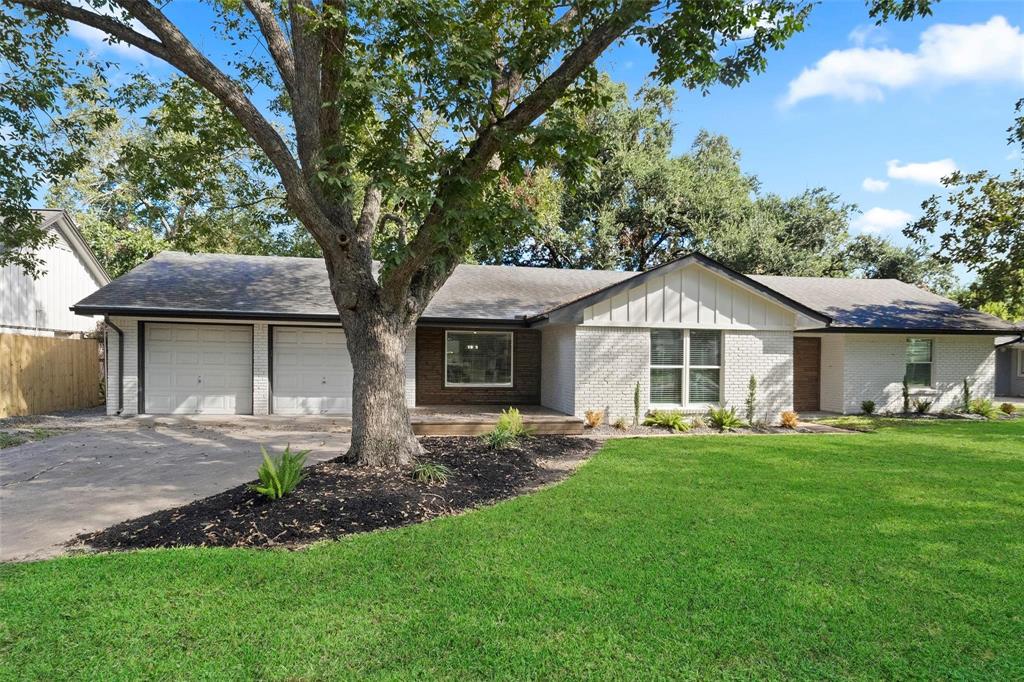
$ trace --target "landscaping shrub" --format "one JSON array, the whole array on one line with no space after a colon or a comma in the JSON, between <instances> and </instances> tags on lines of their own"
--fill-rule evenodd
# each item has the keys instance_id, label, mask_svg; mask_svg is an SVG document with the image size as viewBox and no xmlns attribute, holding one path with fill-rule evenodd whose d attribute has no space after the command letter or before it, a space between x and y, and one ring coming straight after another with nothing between
<instances>
[{"instance_id":1,"label":"landscaping shrub","mask_svg":"<svg viewBox=\"0 0 1024 682\"><path fill-rule=\"evenodd\" d=\"M496 450L510 448L518 444L519 438L511 432L497 426L480 437L482 442L488 447Z\"/></svg>"},{"instance_id":2,"label":"landscaping shrub","mask_svg":"<svg viewBox=\"0 0 1024 682\"><path fill-rule=\"evenodd\" d=\"M447 482L452 473L451 469L442 464L431 462L421 462L416 464L413 470L413 478L418 481L430 484L438 483L443 484Z\"/></svg>"},{"instance_id":3,"label":"landscaping shrub","mask_svg":"<svg viewBox=\"0 0 1024 682\"><path fill-rule=\"evenodd\" d=\"M962 409L966 414L971 412L972 397L970 387L967 378L964 378L962 385Z\"/></svg>"},{"instance_id":4,"label":"landscaping shrub","mask_svg":"<svg viewBox=\"0 0 1024 682\"><path fill-rule=\"evenodd\" d=\"M604 417L603 411L599 410L587 410L585 413L585 422L587 427L592 428L596 428L602 424Z\"/></svg>"},{"instance_id":5,"label":"landscaping shrub","mask_svg":"<svg viewBox=\"0 0 1024 682\"><path fill-rule=\"evenodd\" d=\"M905 377L902 383L902 391L903 413L905 414L910 412L910 394L908 381Z\"/></svg>"},{"instance_id":6,"label":"landscaping shrub","mask_svg":"<svg viewBox=\"0 0 1024 682\"><path fill-rule=\"evenodd\" d=\"M525 425L520 411L516 408L511 407L501 412L494 428L482 436L481 440L492 449L502 449L515 446L519 439L530 435L529 429Z\"/></svg>"},{"instance_id":7,"label":"landscaping shrub","mask_svg":"<svg viewBox=\"0 0 1024 682\"><path fill-rule=\"evenodd\" d=\"M691 428L695 429L704 428L706 424L704 417L701 415L695 415L690 419L690 424Z\"/></svg>"},{"instance_id":8,"label":"landscaping shrub","mask_svg":"<svg viewBox=\"0 0 1024 682\"><path fill-rule=\"evenodd\" d=\"M685 432L690 430L690 424L686 422L684 417L681 413L669 411L656 411L650 413L645 419L643 423L646 426L651 426L669 428L677 432Z\"/></svg>"},{"instance_id":9,"label":"landscaping shrub","mask_svg":"<svg viewBox=\"0 0 1024 682\"><path fill-rule=\"evenodd\" d=\"M972 399L969 405L968 413L975 414L985 417L987 419L996 419L999 415L999 411L990 399L983 398Z\"/></svg>"},{"instance_id":10,"label":"landscaping shrub","mask_svg":"<svg viewBox=\"0 0 1024 682\"><path fill-rule=\"evenodd\" d=\"M796 429L799 417L797 413L793 411L785 411L781 413L780 420L782 426L789 429Z\"/></svg>"},{"instance_id":11,"label":"landscaping shrub","mask_svg":"<svg viewBox=\"0 0 1024 682\"><path fill-rule=\"evenodd\" d=\"M705 421L711 426L723 432L734 430L743 426L744 422L736 414L735 407L731 408L715 408L713 407L708 410Z\"/></svg>"},{"instance_id":12,"label":"landscaping shrub","mask_svg":"<svg viewBox=\"0 0 1024 682\"><path fill-rule=\"evenodd\" d=\"M627 426L626 421L623 417L620 417L614 422L613 427L618 430L626 430Z\"/></svg>"},{"instance_id":13,"label":"landscaping shrub","mask_svg":"<svg viewBox=\"0 0 1024 682\"><path fill-rule=\"evenodd\" d=\"M640 403L641 401L640 382L636 382L633 399L634 409L634 419L633 423L637 427L640 423Z\"/></svg>"},{"instance_id":14,"label":"landscaping shrub","mask_svg":"<svg viewBox=\"0 0 1024 682\"><path fill-rule=\"evenodd\" d=\"M271 458L265 448L261 446L263 461L258 470L259 484L249 484L249 488L273 500L277 500L290 493L303 479L305 475L302 471L308 450L293 453L288 445L279 457Z\"/></svg>"},{"instance_id":15,"label":"landscaping shrub","mask_svg":"<svg viewBox=\"0 0 1024 682\"><path fill-rule=\"evenodd\" d=\"M756 405L757 399L757 381L755 376L751 375L748 382L748 394L745 402L746 412L746 419L749 424L753 425L755 420Z\"/></svg>"},{"instance_id":16,"label":"landscaping shrub","mask_svg":"<svg viewBox=\"0 0 1024 682\"><path fill-rule=\"evenodd\" d=\"M919 414L926 414L930 409L935 401L924 399L914 399L913 404L914 410Z\"/></svg>"},{"instance_id":17,"label":"landscaping shrub","mask_svg":"<svg viewBox=\"0 0 1024 682\"><path fill-rule=\"evenodd\" d=\"M867 415L872 415L875 411L876 405L874 401L870 400L864 400L861 404L861 408L863 413Z\"/></svg>"},{"instance_id":18,"label":"landscaping shrub","mask_svg":"<svg viewBox=\"0 0 1024 682\"><path fill-rule=\"evenodd\" d=\"M1012 415L1016 412L1017 408L1015 404L1005 402L1000 405L999 409L1004 413L1008 415Z\"/></svg>"}]
</instances>

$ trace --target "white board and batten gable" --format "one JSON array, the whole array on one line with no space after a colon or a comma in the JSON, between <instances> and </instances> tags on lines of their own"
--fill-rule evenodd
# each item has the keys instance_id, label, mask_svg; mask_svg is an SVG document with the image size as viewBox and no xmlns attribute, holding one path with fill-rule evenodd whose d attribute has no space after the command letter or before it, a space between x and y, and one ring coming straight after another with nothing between
<instances>
[{"instance_id":1,"label":"white board and batten gable","mask_svg":"<svg viewBox=\"0 0 1024 682\"><path fill-rule=\"evenodd\" d=\"M95 331L100 318L76 315L70 311L70 306L108 283L110 278L89 249L82 236L66 212L57 210L41 211L43 226L53 234L55 241L40 251L43 273L34 279L17 266L0 267L0 333L50 336L86 333Z\"/></svg>"},{"instance_id":2,"label":"white board and batten gable","mask_svg":"<svg viewBox=\"0 0 1024 682\"><path fill-rule=\"evenodd\" d=\"M822 328L824 322L820 316L811 316L812 311L805 311L763 291L744 277L714 270L697 260L685 259L626 281L586 302L576 323L592 326L664 327L779 331Z\"/></svg>"}]
</instances>

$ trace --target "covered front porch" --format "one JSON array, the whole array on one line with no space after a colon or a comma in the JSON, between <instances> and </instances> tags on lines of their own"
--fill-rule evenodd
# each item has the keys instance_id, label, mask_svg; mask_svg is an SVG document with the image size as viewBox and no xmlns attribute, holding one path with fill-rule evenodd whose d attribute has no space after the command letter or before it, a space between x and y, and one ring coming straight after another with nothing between
<instances>
[{"instance_id":1,"label":"covered front porch","mask_svg":"<svg viewBox=\"0 0 1024 682\"><path fill-rule=\"evenodd\" d=\"M514 407L520 411L527 426L536 435L579 435L583 433L583 419L534 404L516 405L435 405L410 407L411 419L414 431L418 435L481 435L494 428L503 409Z\"/></svg>"}]
</instances>

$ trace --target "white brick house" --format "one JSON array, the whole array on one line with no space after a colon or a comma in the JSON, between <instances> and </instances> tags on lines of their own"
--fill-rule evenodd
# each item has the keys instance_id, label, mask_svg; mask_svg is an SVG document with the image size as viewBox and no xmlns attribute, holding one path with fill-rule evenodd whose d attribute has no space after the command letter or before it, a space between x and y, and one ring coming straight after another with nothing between
<instances>
[{"instance_id":1,"label":"white brick house","mask_svg":"<svg viewBox=\"0 0 1024 682\"><path fill-rule=\"evenodd\" d=\"M697 412L714 405L743 406L751 375L758 379L758 418L775 421L783 410L858 412L863 400L873 400L881 411L901 408L903 379L907 377L913 396L933 400L937 408L955 405L965 378L976 396L994 395L994 337L1017 331L1011 325L898 281L744 276L696 253L643 273L461 265L431 303L406 347L406 392L409 405L536 404L573 416L600 409L608 419L632 418L638 385L641 411L669 409ZM113 414L164 413L345 414L351 411L351 363L329 291L323 261L313 259L164 253L81 301L74 309L80 314L105 315L111 324L108 409Z\"/></svg>"}]
</instances>

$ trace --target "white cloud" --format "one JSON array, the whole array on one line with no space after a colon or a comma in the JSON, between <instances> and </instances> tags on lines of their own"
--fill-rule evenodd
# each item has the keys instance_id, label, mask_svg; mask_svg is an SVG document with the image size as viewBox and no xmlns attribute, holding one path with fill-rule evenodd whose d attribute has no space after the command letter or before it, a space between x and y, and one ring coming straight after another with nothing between
<instances>
[{"instance_id":1,"label":"white cloud","mask_svg":"<svg viewBox=\"0 0 1024 682\"><path fill-rule=\"evenodd\" d=\"M151 58L149 54L127 43L118 41L110 42L109 35L98 29L71 20L68 24L69 35L85 43L90 50L98 54L107 52L140 60L145 60ZM70 4L85 8L93 12L111 17L125 24L125 17L111 5L94 6L73 0ZM151 38L155 38L154 34L140 22L134 18L126 22L135 31Z\"/></svg>"},{"instance_id":2,"label":"white cloud","mask_svg":"<svg viewBox=\"0 0 1024 682\"><path fill-rule=\"evenodd\" d=\"M888 187L890 183L888 181L867 177L862 181L862 188L867 191L872 192L884 192Z\"/></svg>"},{"instance_id":3,"label":"white cloud","mask_svg":"<svg viewBox=\"0 0 1024 682\"><path fill-rule=\"evenodd\" d=\"M853 226L863 232L876 234L888 231L900 229L908 223L913 217L910 213L897 209L889 209L874 207L852 221Z\"/></svg>"},{"instance_id":4,"label":"white cloud","mask_svg":"<svg viewBox=\"0 0 1024 682\"><path fill-rule=\"evenodd\" d=\"M898 160L890 160L887 164L887 177L894 179L909 180L920 183L927 184L941 185L941 179L957 170L957 165L950 157L940 160L929 162L903 164Z\"/></svg>"},{"instance_id":5,"label":"white cloud","mask_svg":"<svg viewBox=\"0 0 1024 682\"><path fill-rule=\"evenodd\" d=\"M857 47L861 47L870 42L879 42L880 38L877 25L861 25L854 28L848 35L848 40Z\"/></svg>"},{"instance_id":6,"label":"white cloud","mask_svg":"<svg viewBox=\"0 0 1024 682\"><path fill-rule=\"evenodd\" d=\"M930 27L921 34L918 49L913 53L891 48L864 48L866 35L855 30L850 37L857 47L832 51L789 83L788 92L782 103L787 107L802 100L820 96L828 96L860 102L883 99L885 92L924 83L945 84L960 81L979 80L1024 82L1024 32L1001 16L995 16L985 23L966 25L938 24Z\"/></svg>"}]
</instances>

